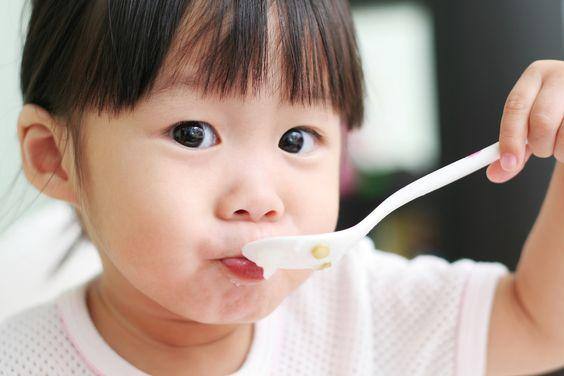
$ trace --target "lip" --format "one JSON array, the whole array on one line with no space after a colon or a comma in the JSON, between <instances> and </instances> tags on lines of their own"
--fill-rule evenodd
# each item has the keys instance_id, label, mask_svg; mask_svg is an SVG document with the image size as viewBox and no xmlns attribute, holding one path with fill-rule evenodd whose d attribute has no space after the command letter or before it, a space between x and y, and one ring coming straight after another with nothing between
<instances>
[{"instance_id":1,"label":"lip","mask_svg":"<svg viewBox=\"0 0 564 376\"><path fill-rule=\"evenodd\" d=\"M221 262L230 273L231 275L241 281L249 282L253 281L255 282L259 282L264 280L263 273L263 269L250 260L244 257L241 256L237 257L231 257L220 259Z\"/></svg>"},{"instance_id":2,"label":"lip","mask_svg":"<svg viewBox=\"0 0 564 376\"><path fill-rule=\"evenodd\" d=\"M214 246L213 248L227 249L227 252L216 259L239 258L243 258L247 260L242 253L242 247L248 243L264 238L271 237L278 235L267 233L262 233L258 235L256 234L249 236L238 237L235 239L226 239L225 243L227 244L236 245L228 248L224 248L219 246Z\"/></svg>"}]
</instances>

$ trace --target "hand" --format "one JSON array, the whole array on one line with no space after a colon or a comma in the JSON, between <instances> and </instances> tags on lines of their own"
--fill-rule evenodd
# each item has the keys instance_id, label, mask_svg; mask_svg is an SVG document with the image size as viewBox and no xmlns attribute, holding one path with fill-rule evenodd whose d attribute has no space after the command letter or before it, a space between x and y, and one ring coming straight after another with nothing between
<instances>
[{"instance_id":1,"label":"hand","mask_svg":"<svg viewBox=\"0 0 564 376\"><path fill-rule=\"evenodd\" d=\"M546 60L534 62L526 69L509 94L505 105L500 128L500 151L501 159L490 165L487 170L487 176L493 182L500 183L508 181L519 173L523 168L531 154L543 158L554 156L560 163L564 163L564 61Z\"/></svg>"}]
</instances>

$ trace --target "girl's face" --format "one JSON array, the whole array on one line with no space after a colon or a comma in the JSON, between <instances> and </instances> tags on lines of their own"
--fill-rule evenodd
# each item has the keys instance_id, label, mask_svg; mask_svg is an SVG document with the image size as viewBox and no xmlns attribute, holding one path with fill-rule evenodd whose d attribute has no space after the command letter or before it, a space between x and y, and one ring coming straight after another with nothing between
<instances>
[{"instance_id":1,"label":"girl's face","mask_svg":"<svg viewBox=\"0 0 564 376\"><path fill-rule=\"evenodd\" d=\"M339 201L339 166L343 128L339 117L331 108L318 105L307 107L282 103L274 90L252 97L229 97L222 99L201 96L198 90L186 83L156 91L132 110L115 117L89 112L84 120L84 152L87 171L87 206L82 212L92 240L99 249L104 265L104 278L112 280L109 286L127 286L141 292L150 301L183 318L205 323L239 323L256 321L273 311L285 298L311 275L312 270L279 270L268 280L241 285L221 262L221 258L241 256L241 247L248 242L268 236L309 234L333 231L336 225Z\"/></svg>"}]
</instances>

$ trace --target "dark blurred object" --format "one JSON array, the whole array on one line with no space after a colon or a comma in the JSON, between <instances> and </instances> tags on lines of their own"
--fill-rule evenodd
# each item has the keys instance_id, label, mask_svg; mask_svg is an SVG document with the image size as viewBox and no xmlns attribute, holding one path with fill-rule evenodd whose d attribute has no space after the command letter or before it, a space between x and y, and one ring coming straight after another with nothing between
<instances>
[{"instance_id":1,"label":"dark blurred object","mask_svg":"<svg viewBox=\"0 0 564 376\"><path fill-rule=\"evenodd\" d=\"M513 86L530 63L540 59L563 59L563 18L562 1L498 0L442 0L432 2L435 18L441 133L441 165L447 163L492 143L499 138L499 126L505 100ZM442 243L449 258L469 257L474 259L500 261L514 269L524 241L537 215L548 184L554 163L553 159L542 160L533 157L523 172L511 182L501 185L490 184L482 172L458 182L455 189L448 189L441 195Z\"/></svg>"},{"instance_id":2,"label":"dark blurred object","mask_svg":"<svg viewBox=\"0 0 564 376\"><path fill-rule=\"evenodd\" d=\"M559 0L437 0L431 2L435 17L442 153L441 164L447 163L498 140L500 119L505 101L512 87L529 64L538 59L563 59L563 2ZM540 208L555 161L532 158L523 172L513 181L500 185L489 184L484 173L472 175L440 194L441 242L445 256L451 260L466 257L478 260L501 261L514 271L524 242ZM564 375L562 371L552 375Z\"/></svg>"},{"instance_id":3,"label":"dark blurred object","mask_svg":"<svg viewBox=\"0 0 564 376\"><path fill-rule=\"evenodd\" d=\"M418 199L394 211L374 228L369 235L375 242L375 246L381 250L396 253L408 258L412 258L420 254L430 253L442 256L441 251L438 218L438 206L437 197L432 194L422 199ZM355 192L341 197L339 219L337 230L341 230L355 225L362 220L369 214L385 199L396 191L414 181L426 173L416 176L405 172L397 171L398 172L366 173L359 172L358 180L359 184Z\"/></svg>"}]
</instances>

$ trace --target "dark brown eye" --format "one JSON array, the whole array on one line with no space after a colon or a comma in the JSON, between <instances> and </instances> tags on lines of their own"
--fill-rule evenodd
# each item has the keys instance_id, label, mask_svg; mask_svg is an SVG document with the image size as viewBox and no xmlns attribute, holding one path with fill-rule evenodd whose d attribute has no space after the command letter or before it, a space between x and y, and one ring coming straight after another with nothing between
<instances>
[{"instance_id":1,"label":"dark brown eye","mask_svg":"<svg viewBox=\"0 0 564 376\"><path fill-rule=\"evenodd\" d=\"M213 146L216 140L216 136L215 133L210 125L204 122L198 121L183 121L174 125L170 133L171 137L176 141L184 146L192 148L200 148L200 146L208 147Z\"/></svg>"},{"instance_id":2,"label":"dark brown eye","mask_svg":"<svg viewBox=\"0 0 564 376\"><path fill-rule=\"evenodd\" d=\"M293 128L285 133L282 137L279 142L279 146L281 149L293 154L297 154L304 149L306 149L305 153L309 152L314 147L316 138L316 134L312 131L304 128Z\"/></svg>"}]
</instances>

